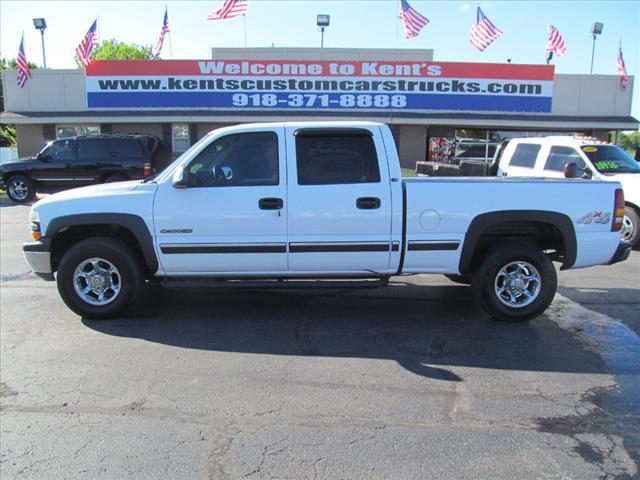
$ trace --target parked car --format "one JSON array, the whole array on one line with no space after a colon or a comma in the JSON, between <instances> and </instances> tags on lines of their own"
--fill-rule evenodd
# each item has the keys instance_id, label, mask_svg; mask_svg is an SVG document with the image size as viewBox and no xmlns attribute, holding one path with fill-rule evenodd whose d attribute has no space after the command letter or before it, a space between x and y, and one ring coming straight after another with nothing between
<instances>
[{"instance_id":1,"label":"parked car","mask_svg":"<svg viewBox=\"0 0 640 480\"><path fill-rule=\"evenodd\" d=\"M90 184L120 181L132 179L140 179L153 173L153 157L160 141L156 137L145 135L115 134L99 134L60 139L50 142L36 156L5 162L0 167L0 181L5 186L8 197L16 203L24 203L33 199L38 191L44 191L53 188L84 186Z\"/></svg>"},{"instance_id":2,"label":"parked car","mask_svg":"<svg viewBox=\"0 0 640 480\"><path fill-rule=\"evenodd\" d=\"M625 201L623 225L621 233L623 239L636 246L640 240L640 165L622 149L618 146L604 143L592 138L561 136L551 136L540 138L516 138L503 142L498 150L488 173L500 176L513 176L559 178L572 177L609 182L620 182L624 191ZM467 166L461 166L462 171Z\"/></svg>"},{"instance_id":3,"label":"parked car","mask_svg":"<svg viewBox=\"0 0 640 480\"><path fill-rule=\"evenodd\" d=\"M506 178L491 179L459 178L403 178L390 127L370 122L260 123L228 127L210 132L155 178L71 190L50 196L36 203L30 210L31 231L36 242L23 245L26 261L34 272L46 280L56 280L60 295L70 309L85 317L102 318L120 315L134 300L146 280L159 280L166 288L382 287L393 275L427 273L470 276L476 296L486 311L500 319L521 320L541 315L553 299L558 281L552 261L559 261L564 269L614 263L627 259L631 246L620 239L624 202L619 182Z\"/></svg>"}]
</instances>

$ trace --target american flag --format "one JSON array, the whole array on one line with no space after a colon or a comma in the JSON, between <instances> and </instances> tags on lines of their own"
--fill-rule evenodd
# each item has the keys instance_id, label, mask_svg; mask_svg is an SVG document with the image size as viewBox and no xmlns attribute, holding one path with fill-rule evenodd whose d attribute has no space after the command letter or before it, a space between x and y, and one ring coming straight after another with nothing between
<instances>
[{"instance_id":1,"label":"american flag","mask_svg":"<svg viewBox=\"0 0 640 480\"><path fill-rule=\"evenodd\" d=\"M476 22L472 25L469 36L469 40L478 50L483 51L495 40L504 33L494 25L483 13L478 6L476 13Z\"/></svg>"},{"instance_id":2,"label":"american flag","mask_svg":"<svg viewBox=\"0 0 640 480\"><path fill-rule=\"evenodd\" d=\"M626 90L628 83L628 77L624 60L621 47L620 45L617 61L616 73L620 78L620 86L622 90Z\"/></svg>"},{"instance_id":3,"label":"american flag","mask_svg":"<svg viewBox=\"0 0 640 480\"><path fill-rule=\"evenodd\" d=\"M85 35L80 43L76 48L76 54L79 62L85 67L89 65L93 59L92 55L94 47L98 45L97 26L97 18L92 24L90 28Z\"/></svg>"},{"instance_id":4,"label":"american flag","mask_svg":"<svg viewBox=\"0 0 640 480\"><path fill-rule=\"evenodd\" d=\"M21 88L23 88L28 80L31 76L30 68L29 67L24 50L24 35L23 33L21 40L18 53L16 60L16 64L18 72L17 81L17 85Z\"/></svg>"},{"instance_id":5,"label":"american flag","mask_svg":"<svg viewBox=\"0 0 640 480\"><path fill-rule=\"evenodd\" d=\"M248 9L248 5L247 0L224 0L222 6L217 10L208 15L207 20L219 20L233 18L239 16L245 15Z\"/></svg>"},{"instance_id":6,"label":"american flag","mask_svg":"<svg viewBox=\"0 0 640 480\"><path fill-rule=\"evenodd\" d=\"M558 30L554 26L549 24L548 27L549 36L548 37L548 42L546 48L547 51L554 51L559 58L562 55L566 52L566 45L562 36Z\"/></svg>"},{"instance_id":7,"label":"american flag","mask_svg":"<svg viewBox=\"0 0 640 480\"><path fill-rule=\"evenodd\" d=\"M153 53L155 57L159 57L161 52L164 40L165 35L170 32L168 20L168 10L166 6L164 16L163 23L160 35L158 40L153 49Z\"/></svg>"},{"instance_id":8,"label":"american flag","mask_svg":"<svg viewBox=\"0 0 640 480\"><path fill-rule=\"evenodd\" d=\"M416 10L410 6L407 0L400 0L401 4L401 10L399 18L403 20L405 28L405 38L417 37L421 29L426 26L429 22L428 18L425 17Z\"/></svg>"}]
</instances>

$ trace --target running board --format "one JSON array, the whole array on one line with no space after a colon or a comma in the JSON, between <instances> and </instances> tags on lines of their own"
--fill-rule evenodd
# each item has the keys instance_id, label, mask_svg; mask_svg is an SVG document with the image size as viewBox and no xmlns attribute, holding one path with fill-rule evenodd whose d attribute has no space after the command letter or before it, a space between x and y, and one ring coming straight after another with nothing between
<instances>
[{"instance_id":1,"label":"running board","mask_svg":"<svg viewBox=\"0 0 640 480\"><path fill-rule=\"evenodd\" d=\"M342 288L353 288L357 289L386 287L390 281L388 277L368 280L305 280L287 279L267 280L253 280L249 279L219 280L207 278L169 278L162 280L161 284L163 288L170 289L219 289L242 288L265 289L275 288L294 289Z\"/></svg>"}]
</instances>

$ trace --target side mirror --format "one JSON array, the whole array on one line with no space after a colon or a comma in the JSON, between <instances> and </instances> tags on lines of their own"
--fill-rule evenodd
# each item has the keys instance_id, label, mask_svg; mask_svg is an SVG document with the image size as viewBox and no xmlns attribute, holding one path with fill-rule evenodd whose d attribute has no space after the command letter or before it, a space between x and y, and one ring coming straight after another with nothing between
<instances>
[{"instance_id":1,"label":"side mirror","mask_svg":"<svg viewBox=\"0 0 640 480\"><path fill-rule=\"evenodd\" d=\"M577 178L580 176L578 170L577 164L574 162L570 162L565 165L564 170L564 174L565 178Z\"/></svg>"},{"instance_id":2,"label":"side mirror","mask_svg":"<svg viewBox=\"0 0 640 480\"><path fill-rule=\"evenodd\" d=\"M230 180L233 179L233 171L231 167L223 166L222 165L221 170L222 172L226 179L226 180Z\"/></svg>"},{"instance_id":3,"label":"side mirror","mask_svg":"<svg viewBox=\"0 0 640 480\"><path fill-rule=\"evenodd\" d=\"M172 183L175 188L188 188L189 186L188 170L184 167L179 167L175 172L173 176Z\"/></svg>"},{"instance_id":4,"label":"side mirror","mask_svg":"<svg viewBox=\"0 0 640 480\"><path fill-rule=\"evenodd\" d=\"M589 168L588 167L584 169L581 178L586 179L592 179L593 175L593 171Z\"/></svg>"},{"instance_id":5,"label":"side mirror","mask_svg":"<svg viewBox=\"0 0 640 480\"><path fill-rule=\"evenodd\" d=\"M47 163L51 161L51 156L40 153L38 153L36 157L36 159L42 162Z\"/></svg>"}]
</instances>

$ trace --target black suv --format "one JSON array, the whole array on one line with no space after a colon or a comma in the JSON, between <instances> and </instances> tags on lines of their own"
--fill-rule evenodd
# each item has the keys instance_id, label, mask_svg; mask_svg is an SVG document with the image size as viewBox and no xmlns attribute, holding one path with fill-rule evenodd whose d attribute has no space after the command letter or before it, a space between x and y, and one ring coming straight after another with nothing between
<instances>
[{"instance_id":1,"label":"black suv","mask_svg":"<svg viewBox=\"0 0 640 480\"><path fill-rule=\"evenodd\" d=\"M51 142L39 153L33 157L7 162L0 166L0 183L6 190L8 197L17 204L27 202L35 197L37 191L43 191L65 187L75 187L91 184L143 178L153 173L153 157L159 145L159 139L155 136L132 134L99 134L59 139Z\"/></svg>"}]
</instances>

